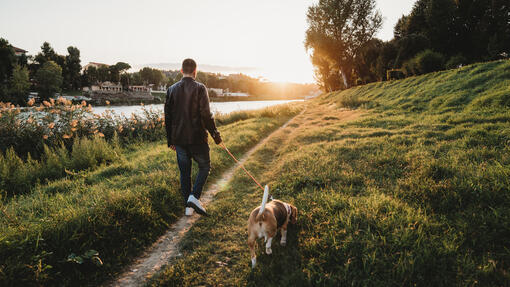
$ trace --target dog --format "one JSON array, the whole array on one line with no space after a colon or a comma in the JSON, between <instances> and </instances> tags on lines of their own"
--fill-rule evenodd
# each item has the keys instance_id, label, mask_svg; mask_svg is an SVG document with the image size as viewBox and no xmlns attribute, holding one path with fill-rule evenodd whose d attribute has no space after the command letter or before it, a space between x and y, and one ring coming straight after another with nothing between
<instances>
[{"instance_id":1,"label":"dog","mask_svg":"<svg viewBox=\"0 0 510 287\"><path fill-rule=\"evenodd\" d=\"M266 254L272 254L271 243L272 245L272 240L276 235L277 231L281 229L281 238L280 245L285 246L286 244L287 228L289 223L294 224L297 222L297 215L298 211L296 207L290 204L277 200L273 200L267 204L267 201L269 190L268 186L266 185L261 206L256 208L252 211L248 220L248 245L250 249L252 268L254 268L256 264L256 254L255 250L257 244L256 240L263 237L265 238L266 246Z\"/></svg>"}]
</instances>

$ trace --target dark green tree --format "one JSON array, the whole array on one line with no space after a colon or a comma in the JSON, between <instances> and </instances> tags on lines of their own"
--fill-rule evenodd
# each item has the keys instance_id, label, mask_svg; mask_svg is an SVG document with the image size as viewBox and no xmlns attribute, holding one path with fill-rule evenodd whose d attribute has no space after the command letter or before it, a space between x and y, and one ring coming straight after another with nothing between
<instances>
[{"instance_id":1,"label":"dark green tree","mask_svg":"<svg viewBox=\"0 0 510 287\"><path fill-rule=\"evenodd\" d=\"M57 64L51 60L44 63L40 69L36 72L37 89L39 93L39 96L43 99L48 99L56 93L61 91L62 81L63 83L62 72L62 68Z\"/></svg>"},{"instance_id":2,"label":"dark green tree","mask_svg":"<svg viewBox=\"0 0 510 287\"><path fill-rule=\"evenodd\" d=\"M5 101L8 96L8 82L12 75L13 68L16 63L16 58L15 53L12 47L6 39L0 38L0 101Z\"/></svg>"},{"instance_id":3,"label":"dark green tree","mask_svg":"<svg viewBox=\"0 0 510 287\"><path fill-rule=\"evenodd\" d=\"M64 87L67 89L79 90L81 87L81 77L80 73L81 71L81 67L80 52L78 48L71 46L67 48L68 54L65 58L65 65L63 71Z\"/></svg>"},{"instance_id":4,"label":"dark green tree","mask_svg":"<svg viewBox=\"0 0 510 287\"><path fill-rule=\"evenodd\" d=\"M13 70L12 75L10 82L10 90L9 88L10 100L8 101L18 104L23 105L21 104L26 104L27 96L30 88L29 73L27 67L22 67L16 63Z\"/></svg>"},{"instance_id":5,"label":"dark green tree","mask_svg":"<svg viewBox=\"0 0 510 287\"><path fill-rule=\"evenodd\" d=\"M99 68L97 68L97 81L100 82L104 82L112 80L111 79L109 66L99 66Z\"/></svg>"}]
</instances>

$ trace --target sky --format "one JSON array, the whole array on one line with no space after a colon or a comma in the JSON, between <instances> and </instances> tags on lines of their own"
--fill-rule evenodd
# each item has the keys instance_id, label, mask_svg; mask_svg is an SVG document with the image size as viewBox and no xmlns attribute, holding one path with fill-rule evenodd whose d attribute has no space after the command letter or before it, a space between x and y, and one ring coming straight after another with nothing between
<instances>
[{"instance_id":1,"label":"sky","mask_svg":"<svg viewBox=\"0 0 510 287\"><path fill-rule=\"evenodd\" d=\"M47 40L59 54L67 54L67 46L79 47L83 66L90 61L113 64L119 61L126 62L137 68L150 64L179 63L185 58L190 57L197 60L199 70L201 65L212 72L240 71L253 76L260 76L270 81L310 83L314 82L312 65L303 44L307 26L306 17L307 8L318 0L147 0L143 1L135 0L0 0L0 37L7 39L12 45L29 51L31 55L37 54L43 42ZM387 41L393 37L393 26L402 15L409 13L415 0L377 0L377 7L384 18L383 26L377 37Z\"/></svg>"}]
</instances>

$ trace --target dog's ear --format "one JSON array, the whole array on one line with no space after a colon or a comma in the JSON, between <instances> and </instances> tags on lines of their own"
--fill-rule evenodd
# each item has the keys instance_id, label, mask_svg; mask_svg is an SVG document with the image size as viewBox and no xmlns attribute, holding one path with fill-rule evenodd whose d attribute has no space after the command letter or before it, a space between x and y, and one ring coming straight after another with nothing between
<instances>
[{"instance_id":1,"label":"dog's ear","mask_svg":"<svg viewBox=\"0 0 510 287\"><path fill-rule=\"evenodd\" d=\"M296 207L292 205L291 206L291 210L290 221L292 224L296 224L297 220L298 211Z\"/></svg>"}]
</instances>

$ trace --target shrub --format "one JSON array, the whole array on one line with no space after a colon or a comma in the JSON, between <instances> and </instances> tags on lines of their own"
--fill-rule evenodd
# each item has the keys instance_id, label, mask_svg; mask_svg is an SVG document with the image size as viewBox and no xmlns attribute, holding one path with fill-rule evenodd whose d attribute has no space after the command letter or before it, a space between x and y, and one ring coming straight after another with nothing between
<instances>
[{"instance_id":1,"label":"shrub","mask_svg":"<svg viewBox=\"0 0 510 287\"><path fill-rule=\"evenodd\" d=\"M416 55L416 61L420 74L424 74L441 70L444 68L444 56L441 54L433 51L429 49L428 49Z\"/></svg>"},{"instance_id":2,"label":"shrub","mask_svg":"<svg viewBox=\"0 0 510 287\"><path fill-rule=\"evenodd\" d=\"M419 75L441 70L444 68L444 57L439 53L433 51L429 49L422 52L418 53L415 57L409 60L402 65L402 69L405 75L408 76Z\"/></svg>"},{"instance_id":3,"label":"shrub","mask_svg":"<svg viewBox=\"0 0 510 287\"><path fill-rule=\"evenodd\" d=\"M453 56L447 61L446 65L445 65L447 69L455 69L460 67L464 65L468 62L466 58L461 54L456 54L458 55Z\"/></svg>"},{"instance_id":4,"label":"shrub","mask_svg":"<svg viewBox=\"0 0 510 287\"><path fill-rule=\"evenodd\" d=\"M414 58L405 62L402 66L402 70L407 77L408 77L420 74L419 73L419 71L417 63L415 58Z\"/></svg>"},{"instance_id":5,"label":"shrub","mask_svg":"<svg viewBox=\"0 0 510 287\"><path fill-rule=\"evenodd\" d=\"M17 155L13 148L9 148L4 155L0 151L0 190L5 190L7 197L14 195L27 193L38 182L44 182L62 177L66 175L66 170L75 171L79 171L97 167L100 164L112 162L120 158L118 139L116 137L109 143L104 139L97 136L91 139L85 138L75 139L70 153L63 144L59 147L55 148L44 146L44 151L40 161L32 159L29 154L25 161Z\"/></svg>"}]
</instances>

